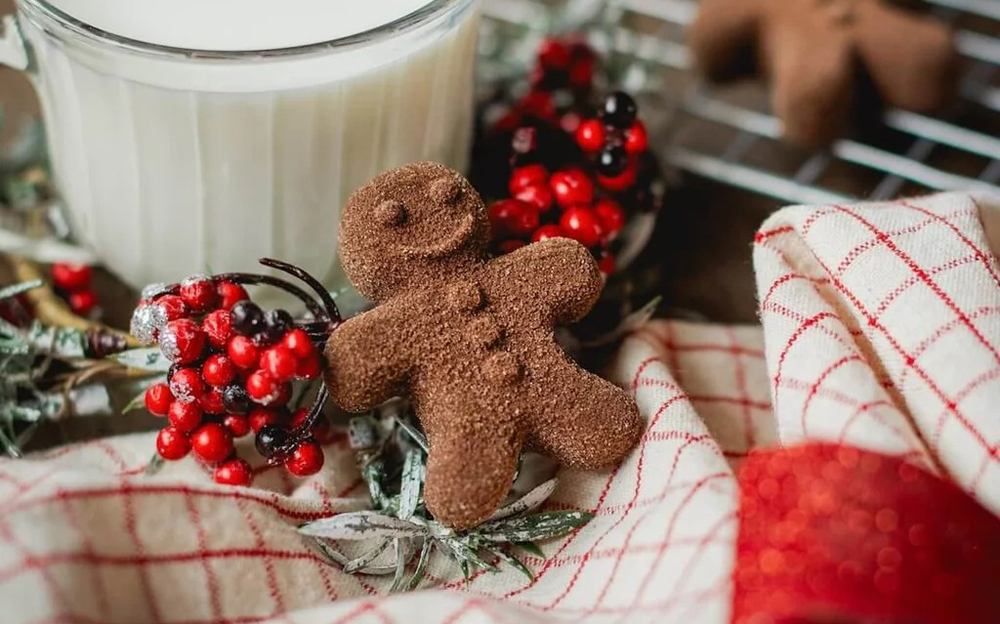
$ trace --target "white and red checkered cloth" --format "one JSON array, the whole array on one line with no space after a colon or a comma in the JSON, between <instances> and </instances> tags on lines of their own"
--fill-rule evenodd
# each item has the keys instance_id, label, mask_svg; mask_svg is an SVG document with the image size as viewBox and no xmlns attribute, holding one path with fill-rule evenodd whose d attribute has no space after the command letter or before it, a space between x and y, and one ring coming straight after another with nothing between
<instances>
[{"instance_id":1,"label":"white and red checkered cloth","mask_svg":"<svg viewBox=\"0 0 1000 624\"><path fill-rule=\"evenodd\" d=\"M1000 240L1000 200L952 194L888 204L789 208L771 217L758 235L754 252L763 327L727 327L656 320L626 339L611 370L614 378L633 391L649 426L639 448L616 470L601 474L565 473L550 506L591 510L596 518L572 536L545 545L546 559L527 559L537 574L534 582L509 569L500 574L479 574L466 587L450 565L432 564L428 581L416 593L386 597L382 579L346 575L322 562L295 534L298 523L363 506L366 495L344 444L330 446L325 471L310 480L295 483L279 470L261 472L253 490L217 486L191 461L172 464L152 477L143 473L155 443L150 433L71 446L25 460L0 462L0 622L7 624L277 623L542 622L556 621L725 623L731 620L738 499L733 467L751 448L810 440L833 441L905 456L954 481L995 513L1000 507L1000 268L994 255Z\"/></svg>"}]
</instances>

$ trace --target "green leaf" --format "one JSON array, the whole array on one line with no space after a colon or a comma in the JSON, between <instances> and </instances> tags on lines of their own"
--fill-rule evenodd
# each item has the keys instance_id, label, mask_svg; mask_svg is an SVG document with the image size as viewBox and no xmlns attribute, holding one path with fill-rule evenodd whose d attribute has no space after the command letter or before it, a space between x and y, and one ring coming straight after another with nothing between
<instances>
[{"instance_id":1,"label":"green leaf","mask_svg":"<svg viewBox=\"0 0 1000 624\"><path fill-rule=\"evenodd\" d=\"M425 539L422 546L416 567L405 588L405 591L413 591L424 577L429 558L432 548L432 541L429 539Z\"/></svg>"},{"instance_id":2,"label":"green leaf","mask_svg":"<svg viewBox=\"0 0 1000 624\"><path fill-rule=\"evenodd\" d=\"M40 279L15 284L7 287L0 288L0 300L7 299L42 286L44 282Z\"/></svg>"},{"instance_id":3,"label":"green leaf","mask_svg":"<svg viewBox=\"0 0 1000 624\"><path fill-rule=\"evenodd\" d=\"M426 532L426 528L408 521L371 511L357 511L322 519L306 524L298 529L300 534L328 539L356 540L378 538L422 537Z\"/></svg>"},{"instance_id":4,"label":"green leaf","mask_svg":"<svg viewBox=\"0 0 1000 624\"><path fill-rule=\"evenodd\" d=\"M534 581L534 573L521 561L517 557L501 548L491 552L526 576L529 580Z\"/></svg>"},{"instance_id":5,"label":"green leaf","mask_svg":"<svg viewBox=\"0 0 1000 624\"><path fill-rule=\"evenodd\" d=\"M395 539L394 546L395 562L396 566L392 583L389 590L390 593L395 593L402 587L405 569L407 561L407 557L404 550L403 540Z\"/></svg>"},{"instance_id":6,"label":"green leaf","mask_svg":"<svg viewBox=\"0 0 1000 624\"><path fill-rule=\"evenodd\" d=\"M533 542L528 541L524 542L514 542L513 545L541 559L546 559L546 556L539 546Z\"/></svg>"},{"instance_id":7,"label":"green leaf","mask_svg":"<svg viewBox=\"0 0 1000 624\"><path fill-rule=\"evenodd\" d=\"M87 338L85 333L74 328L44 326L35 321L26 333L26 339L37 350L56 357L72 359L85 357L87 345Z\"/></svg>"},{"instance_id":8,"label":"green leaf","mask_svg":"<svg viewBox=\"0 0 1000 624\"><path fill-rule=\"evenodd\" d=\"M425 453L429 453L429 445L425 436L404 418L395 417L397 423L408 435Z\"/></svg>"},{"instance_id":9,"label":"green leaf","mask_svg":"<svg viewBox=\"0 0 1000 624\"><path fill-rule=\"evenodd\" d=\"M131 349L109 356L109 359L113 360L129 368L154 372L167 372L172 364L162 353L158 347L143 348Z\"/></svg>"},{"instance_id":10,"label":"green leaf","mask_svg":"<svg viewBox=\"0 0 1000 624\"><path fill-rule=\"evenodd\" d=\"M502 507L496 511L489 517L487 522L502 519L532 511L542 505L551 495L557 486L558 480L553 478L534 488L521 498L508 505Z\"/></svg>"},{"instance_id":11,"label":"green leaf","mask_svg":"<svg viewBox=\"0 0 1000 624\"><path fill-rule=\"evenodd\" d=\"M381 483L385 477L384 470L384 463L380 460L374 460L363 467L362 474L364 479L367 483L372 504L375 509L385 511L391 506L391 499L387 495Z\"/></svg>"},{"instance_id":12,"label":"green leaf","mask_svg":"<svg viewBox=\"0 0 1000 624\"><path fill-rule=\"evenodd\" d=\"M564 535L581 526L593 518L593 514L580 511L559 511L555 512L547 512L486 523L476 529L476 534L484 540L491 542L523 542L550 539Z\"/></svg>"},{"instance_id":13,"label":"green leaf","mask_svg":"<svg viewBox=\"0 0 1000 624\"><path fill-rule=\"evenodd\" d=\"M131 399L127 405L122 408L121 413L124 414L141 409L145 409L145 398L146 392L144 391Z\"/></svg>"},{"instance_id":14,"label":"green leaf","mask_svg":"<svg viewBox=\"0 0 1000 624\"><path fill-rule=\"evenodd\" d=\"M393 540L389 538L385 538L380 541L378 545L372 548L363 555L344 564L343 569L344 573L352 574L362 569L366 568L380 556L394 541L398 543L398 540Z\"/></svg>"},{"instance_id":15,"label":"green leaf","mask_svg":"<svg viewBox=\"0 0 1000 624\"><path fill-rule=\"evenodd\" d=\"M147 464L144 472L146 476L152 476L159 472L165 466L165 461L158 453L154 453Z\"/></svg>"},{"instance_id":16,"label":"green leaf","mask_svg":"<svg viewBox=\"0 0 1000 624\"><path fill-rule=\"evenodd\" d=\"M424 479L424 471L423 454L416 450L409 450L406 455L403 466L398 515L401 519L408 520L414 515L420 503L422 486Z\"/></svg>"}]
</instances>

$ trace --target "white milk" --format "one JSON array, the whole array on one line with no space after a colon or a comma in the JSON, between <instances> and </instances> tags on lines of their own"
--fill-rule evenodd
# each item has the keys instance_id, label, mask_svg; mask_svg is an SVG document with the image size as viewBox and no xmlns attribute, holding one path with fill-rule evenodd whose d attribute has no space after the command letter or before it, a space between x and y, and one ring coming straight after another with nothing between
<instances>
[{"instance_id":1,"label":"white milk","mask_svg":"<svg viewBox=\"0 0 1000 624\"><path fill-rule=\"evenodd\" d=\"M473 70L477 24L474 0L437 0L392 33L359 36L349 45L317 46L268 54L169 51L114 38L113 33L161 45L206 50L253 50L308 45L380 26L426 4L427 0L371 0L346 3L323 0L173 0L169 2L106 0L60 0L74 17L106 32L96 36L34 0L19 0L19 24L33 58L51 148L57 185L68 207L76 236L127 282L135 286L157 281L176 281L193 272L257 271L256 259L269 255L300 265L334 288L343 283L335 253L340 209L351 192L381 171L414 160L436 160L462 170L466 164L472 124ZM170 26L171 11L233 11L236 4L247 9L237 28L217 30L219 15L185 26L180 17ZM350 6L352 13L325 27L332 6ZM285 2L313 10L302 12L283 6Z\"/></svg>"}]
</instances>

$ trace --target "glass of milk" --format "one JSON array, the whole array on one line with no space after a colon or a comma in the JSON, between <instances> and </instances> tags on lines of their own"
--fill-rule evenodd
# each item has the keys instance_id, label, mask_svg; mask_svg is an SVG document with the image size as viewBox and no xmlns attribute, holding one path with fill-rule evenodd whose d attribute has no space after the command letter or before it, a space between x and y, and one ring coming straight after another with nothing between
<instances>
[{"instance_id":1,"label":"glass of milk","mask_svg":"<svg viewBox=\"0 0 1000 624\"><path fill-rule=\"evenodd\" d=\"M433 160L464 170L471 141L477 0L170 0L16 0L16 14L5 18L0 44L0 62L29 72L40 96L56 180L77 239L91 248L106 265L132 286L177 281L189 273L255 270L257 258L270 255L304 267L334 289L344 282L335 253L340 211L351 192L383 170L414 160Z\"/></svg>"}]
</instances>

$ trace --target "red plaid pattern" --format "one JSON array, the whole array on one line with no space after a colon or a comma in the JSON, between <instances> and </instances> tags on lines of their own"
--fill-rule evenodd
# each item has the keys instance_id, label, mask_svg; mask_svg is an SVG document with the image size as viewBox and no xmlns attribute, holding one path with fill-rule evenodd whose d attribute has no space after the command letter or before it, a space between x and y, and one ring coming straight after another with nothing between
<instances>
[{"instance_id":1,"label":"red plaid pattern","mask_svg":"<svg viewBox=\"0 0 1000 624\"><path fill-rule=\"evenodd\" d=\"M601 475L565 471L550 507L591 510L596 518L572 536L544 545L546 559L527 559L537 576L532 582L509 569L500 574L477 574L467 586L454 568L434 557L428 580L417 593L385 597L385 579L349 576L323 563L297 538L297 524L364 505L366 495L343 440L328 447L328 466L311 480L294 481L279 470L260 469L254 489L219 487L192 461L171 464L152 477L143 473L155 440L147 433L68 447L25 460L0 462L0 620L14 624L268 623L541 622L555 621L724 623L730 620L738 499L732 467L752 448L807 439L838 441L911 457L943 471L996 510L1000 421L989 415L1000 395L1000 280L976 211L994 209L988 200L948 195L924 200L882 206L798 208L780 212L761 230L755 251L764 329L654 321L627 339L609 370L610 377L632 390L649 425L640 445L619 468Z\"/></svg>"}]
</instances>

